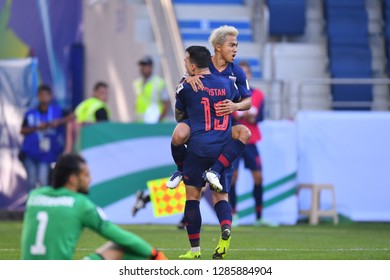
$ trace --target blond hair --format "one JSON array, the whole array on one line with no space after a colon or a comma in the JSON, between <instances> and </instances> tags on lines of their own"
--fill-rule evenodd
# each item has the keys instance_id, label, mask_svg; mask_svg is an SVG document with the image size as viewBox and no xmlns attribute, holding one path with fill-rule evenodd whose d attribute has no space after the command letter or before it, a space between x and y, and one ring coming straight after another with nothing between
<instances>
[{"instance_id":1,"label":"blond hair","mask_svg":"<svg viewBox=\"0 0 390 280\"><path fill-rule=\"evenodd\" d=\"M212 31L211 35L209 37L209 43L211 46L215 48L216 45L223 45L223 44L225 41L227 36L236 36L240 33L238 31L235 27L231 26L226 25L222 26L221 26Z\"/></svg>"}]
</instances>

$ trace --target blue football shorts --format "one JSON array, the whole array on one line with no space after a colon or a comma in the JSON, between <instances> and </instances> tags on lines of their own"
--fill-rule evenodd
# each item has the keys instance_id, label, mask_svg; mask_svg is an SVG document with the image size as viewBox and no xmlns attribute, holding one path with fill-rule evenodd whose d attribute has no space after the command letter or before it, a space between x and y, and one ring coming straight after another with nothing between
<instances>
[{"instance_id":1,"label":"blue football shorts","mask_svg":"<svg viewBox=\"0 0 390 280\"><path fill-rule=\"evenodd\" d=\"M206 183L202 176L206 170L207 170L217 161L217 157L201 157L189 150L186 155L183 165L183 180L186 185L193 186L199 188L204 187ZM222 183L223 188L222 192L229 192L232 182L232 178L234 171L232 168L228 168L221 174L220 181L221 185Z\"/></svg>"}]
</instances>

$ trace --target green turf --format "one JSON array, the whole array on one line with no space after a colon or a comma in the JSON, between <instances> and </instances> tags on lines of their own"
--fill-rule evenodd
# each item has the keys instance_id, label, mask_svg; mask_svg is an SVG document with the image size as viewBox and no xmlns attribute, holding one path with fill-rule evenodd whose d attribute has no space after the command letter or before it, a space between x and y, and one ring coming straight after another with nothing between
<instances>
[{"instance_id":1,"label":"green turf","mask_svg":"<svg viewBox=\"0 0 390 280\"><path fill-rule=\"evenodd\" d=\"M390 260L390 223L352 223L335 226L326 223L315 226L304 224L299 224L295 226L283 226L275 228L241 226L233 229L230 249L226 259L245 260L384 260ZM178 259L178 255L185 253L189 248L189 243L187 238L186 231L177 229L174 225L125 225L124 228L138 234L155 246L162 249L170 259ZM20 258L20 244L21 222L9 222L1 221L0 226L0 260L11 260ZM219 228L215 226L203 226L201 234L202 259L210 259L219 237ZM106 241L91 231L87 230L83 233L74 258L79 259L88 254Z\"/></svg>"}]
</instances>

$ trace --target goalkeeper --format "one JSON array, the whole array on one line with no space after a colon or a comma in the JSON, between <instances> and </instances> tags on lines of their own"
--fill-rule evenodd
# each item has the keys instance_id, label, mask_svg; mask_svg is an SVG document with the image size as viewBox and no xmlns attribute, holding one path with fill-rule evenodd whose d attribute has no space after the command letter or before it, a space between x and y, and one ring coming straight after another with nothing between
<instances>
[{"instance_id":1,"label":"goalkeeper","mask_svg":"<svg viewBox=\"0 0 390 280\"><path fill-rule=\"evenodd\" d=\"M105 219L104 214L87 196L89 186L91 179L86 161L79 154L65 154L60 157L55 166L53 173L53 186L41 187L30 192L27 202L23 224L21 245L22 253L21 258L27 260L69 260L74 258L74 252L83 228L89 228L109 241L93 253L83 258L91 260L112 260L116 259L127 260L167 259L163 253L152 246L140 237L119 227Z\"/></svg>"}]
</instances>

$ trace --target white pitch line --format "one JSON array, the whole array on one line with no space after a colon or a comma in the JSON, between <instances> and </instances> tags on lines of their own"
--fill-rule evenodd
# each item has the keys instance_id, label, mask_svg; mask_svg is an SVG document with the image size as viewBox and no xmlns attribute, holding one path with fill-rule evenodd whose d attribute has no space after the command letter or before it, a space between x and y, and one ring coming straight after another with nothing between
<instances>
[{"instance_id":1,"label":"white pitch line","mask_svg":"<svg viewBox=\"0 0 390 280\"><path fill-rule=\"evenodd\" d=\"M390 251L390 248L322 248L311 249L307 248L293 248L295 249L289 248L254 248L236 249L232 248L228 251L304 251L315 252L326 251L330 252L341 251ZM167 251L171 251L184 250L187 248L159 248L159 250ZM20 249L18 248L0 248L0 251L20 251ZM89 251L94 250L97 248L77 248L76 251ZM201 250L209 251L208 250L212 251L215 249L209 249L205 248Z\"/></svg>"},{"instance_id":2,"label":"white pitch line","mask_svg":"<svg viewBox=\"0 0 390 280\"><path fill-rule=\"evenodd\" d=\"M236 249L232 248L228 250L231 251L308 251L315 252L328 251L332 252L337 251L390 251L390 248L327 248L322 249L320 248L315 249L303 248L297 248L293 249L289 248L256 248ZM184 250L187 248L158 248L163 251L169 251ZM202 247L202 250L208 251L214 251L214 249L203 249Z\"/></svg>"}]
</instances>

